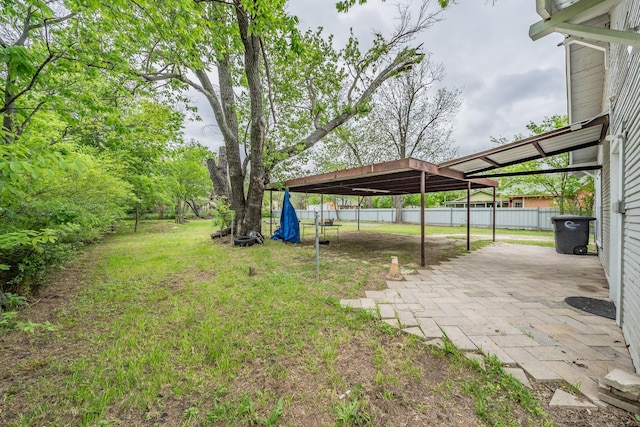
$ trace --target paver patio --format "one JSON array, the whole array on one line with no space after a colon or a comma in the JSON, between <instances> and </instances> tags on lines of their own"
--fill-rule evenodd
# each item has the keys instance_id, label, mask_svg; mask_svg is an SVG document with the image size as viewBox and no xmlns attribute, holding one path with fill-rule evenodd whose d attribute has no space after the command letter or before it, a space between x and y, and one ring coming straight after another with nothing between
<instances>
[{"instance_id":1,"label":"paver patio","mask_svg":"<svg viewBox=\"0 0 640 427\"><path fill-rule=\"evenodd\" d=\"M497 243L406 277L404 281L387 281L388 289L383 291L367 291L365 298L341 301L344 306L368 309L376 308L384 321L427 339L440 338L443 332L460 349L494 354L506 365L520 366L535 381L565 380L575 386L596 405L605 405L598 399L598 379L617 367L632 372L634 368L620 329L613 320L590 314L574 308L563 302L567 296L583 296L601 299L608 299L608 289L603 270L596 256L586 255L582 256L558 254L554 248Z\"/></svg>"}]
</instances>

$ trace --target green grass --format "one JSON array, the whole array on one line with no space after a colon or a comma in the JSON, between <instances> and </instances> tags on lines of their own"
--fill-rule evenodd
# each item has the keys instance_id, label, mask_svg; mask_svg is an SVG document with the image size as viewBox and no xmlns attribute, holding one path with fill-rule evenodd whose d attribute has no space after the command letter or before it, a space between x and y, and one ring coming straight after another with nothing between
<instances>
[{"instance_id":1,"label":"green grass","mask_svg":"<svg viewBox=\"0 0 640 427\"><path fill-rule=\"evenodd\" d=\"M140 233L133 235L127 226L98 246L88 250L74 266L83 273L70 276L79 282L75 298L55 309L54 330L35 330L24 359L5 366L14 385L0 391L0 424L20 426L51 425L238 425L273 426L288 420L289 425L296 425L294 413L302 407L321 425L370 425L379 414L375 401L423 410L404 390L410 386L426 392L439 386L423 382L429 366L423 366L426 351L419 341L399 334L367 312L340 308L336 298L342 295L362 295L366 280L356 280L359 274L379 274L385 267L358 261L358 270L354 270L354 258L367 259L367 251L322 263L322 282L316 283L313 247L271 241L245 249L209 240L210 222L196 221L181 225L158 221L143 223ZM507 392L488 394L482 391L481 396L514 400ZM8 337L22 344L20 331L12 331ZM351 387L350 397L340 400L337 396ZM406 226L384 225L398 233ZM483 409L483 413L505 410L501 407ZM255 268L257 275L249 276L249 267ZM463 374L475 377L469 369Z\"/></svg>"},{"instance_id":2,"label":"green grass","mask_svg":"<svg viewBox=\"0 0 640 427\"><path fill-rule=\"evenodd\" d=\"M416 224L371 223L361 223L360 229L363 230L396 234L415 235L420 235L420 226ZM516 229L496 229L496 235L523 236L548 237L553 237L553 231L524 230ZM441 226L425 226L425 232L427 235L432 234L443 235L447 236L452 235L466 234L466 226L451 227ZM470 234L492 235L492 228L485 228L471 227ZM357 230L357 223L349 222L338 222L341 226L341 231L350 231Z\"/></svg>"},{"instance_id":3,"label":"green grass","mask_svg":"<svg viewBox=\"0 0 640 427\"><path fill-rule=\"evenodd\" d=\"M442 352L449 355L454 364L464 365L475 370L481 374L475 377L471 376L461 379L458 384L463 393L473 396L475 403L475 409L479 418L488 425L497 426L539 425L550 427L554 425L552 421L546 419L546 414L542 406L542 402L538 399L521 383L515 378L504 371L498 358L494 355L484 355L481 363L474 359L465 357L451 342L448 338L443 338L444 346ZM525 413L517 419L513 416L516 405L524 409ZM449 383L449 389L454 387Z\"/></svg>"}]
</instances>

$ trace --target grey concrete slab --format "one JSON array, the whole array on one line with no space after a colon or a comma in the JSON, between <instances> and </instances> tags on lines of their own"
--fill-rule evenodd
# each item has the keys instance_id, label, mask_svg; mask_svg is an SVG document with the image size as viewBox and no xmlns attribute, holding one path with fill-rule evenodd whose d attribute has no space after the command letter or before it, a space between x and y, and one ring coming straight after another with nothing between
<instances>
[{"instance_id":1,"label":"grey concrete slab","mask_svg":"<svg viewBox=\"0 0 640 427\"><path fill-rule=\"evenodd\" d=\"M442 326L442 330L444 331L451 342L458 348L462 350L474 350L479 349L460 328L456 326Z\"/></svg>"},{"instance_id":2,"label":"grey concrete slab","mask_svg":"<svg viewBox=\"0 0 640 427\"><path fill-rule=\"evenodd\" d=\"M391 304L379 304L378 307L379 313L381 318L384 319L390 319L395 318L397 317L396 312L394 308Z\"/></svg>"},{"instance_id":3,"label":"grey concrete slab","mask_svg":"<svg viewBox=\"0 0 640 427\"><path fill-rule=\"evenodd\" d=\"M595 408L597 407L593 404L565 391L558 389L554 394L548 406L554 407L559 406L563 407L582 408Z\"/></svg>"},{"instance_id":4,"label":"grey concrete slab","mask_svg":"<svg viewBox=\"0 0 640 427\"><path fill-rule=\"evenodd\" d=\"M442 337L442 331L439 326L434 319L427 317L417 317L418 324L422 330L424 335L428 338L438 338Z\"/></svg>"},{"instance_id":5,"label":"grey concrete slab","mask_svg":"<svg viewBox=\"0 0 640 427\"><path fill-rule=\"evenodd\" d=\"M494 342L493 342L489 336L467 336L478 348L482 353L487 354L491 354L495 355L499 359L501 363L507 365L511 365L515 364L515 360L507 353Z\"/></svg>"},{"instance_id":6,"label":"grey concrete slab","mask_svg":"<svg viewBox=\"0 0 640 427\"><path fill-rule=\"evenodd\" d=\"M505 368L504 369L505 373L511 375L518 380L521 384L530 389L532 389L533 388L526 374L523 369L517 368L511 368L507 367Z\"/></svg>"},{"instance_id":7,"label":"grey concrete slab","mask_svg":"<svg viewBox=\"0 0 640 427\"><path fill-rule=\"evenodd\" d=\"M387 281L389 289L382 291L366 291L366 298L340 301L344 306L370 308L376 304L385 322L404 328L409 333L428 338L441 338L441 328L459 349L474 351L481 347L484 352L496 354L503 363L515 363L536 381L564 380L575 385L594 402L600 404L596 390L599 377L617 368L634 369L620 329L613 320L595 316L568 306L563 300L569 296L584 296L603 299L608 299L605 276L597 258L557 254L554 248L497 243L406 276L407 281Z\"/></svg>"}]
</instances>

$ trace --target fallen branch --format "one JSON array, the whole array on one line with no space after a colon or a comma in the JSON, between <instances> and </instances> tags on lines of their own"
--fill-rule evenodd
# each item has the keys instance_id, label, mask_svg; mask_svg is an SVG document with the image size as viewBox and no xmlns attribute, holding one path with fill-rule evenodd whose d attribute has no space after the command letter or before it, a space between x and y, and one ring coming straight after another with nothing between
<instances>
[{"instance_id":1,"label":"fallen branch","mask_svg":"<svg viewBox=\"0 0 640 427\"><path fill-rule=\"evenodd\" d=\"M220 238L231 234L231 228L227 228L222 230L221 230L211 233L211 239L213 239Z\"/></svg>"}]
</instances>

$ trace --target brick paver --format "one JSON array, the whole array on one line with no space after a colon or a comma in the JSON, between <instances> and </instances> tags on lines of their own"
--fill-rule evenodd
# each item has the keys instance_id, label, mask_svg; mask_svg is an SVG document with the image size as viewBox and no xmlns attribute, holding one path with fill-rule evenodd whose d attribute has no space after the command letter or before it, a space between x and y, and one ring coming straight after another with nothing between
<instances>
[{"instance_id":1,"label":"brick paver","mask_svg":"<svg viewBox=\"0 0 640 427\"><path fill-rule=\"evenodd\" d=\"M441 330L461 349L495 354L506 365L519 365L533 380L545 381L562 379L579 387L586 397L601 406L595 385L602 375L618 368L633 371L633 365L620 330L615 321L586 313L567 305L563 300L569 296L584 296L601 299L609 298L606 279L597 257L557 254L554 248L497 243L406 277L407 281L387 281L388 289L384 291L367 291L366 298L341 301L346 306L370 309L377 305L382 318L388 323L403 328L406 332L430 339L441 336Z\"/></svg>"}]
</instances>

